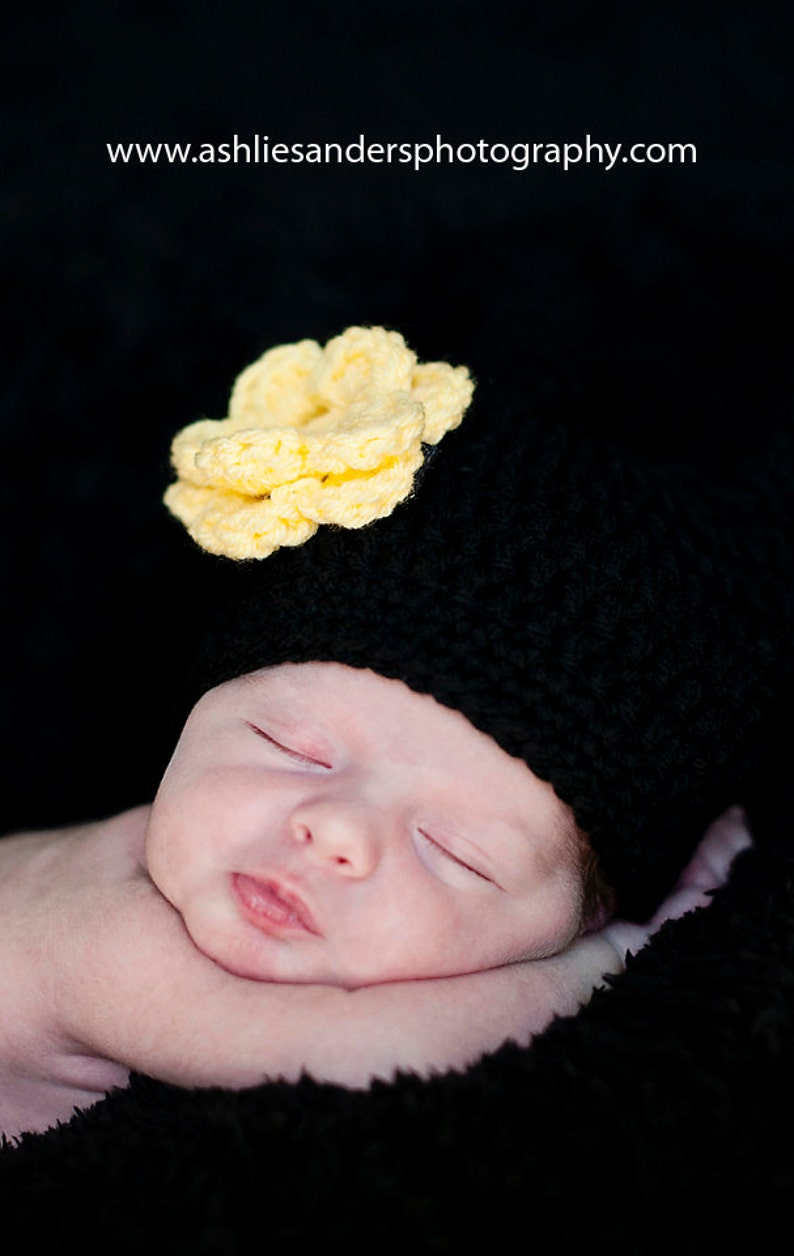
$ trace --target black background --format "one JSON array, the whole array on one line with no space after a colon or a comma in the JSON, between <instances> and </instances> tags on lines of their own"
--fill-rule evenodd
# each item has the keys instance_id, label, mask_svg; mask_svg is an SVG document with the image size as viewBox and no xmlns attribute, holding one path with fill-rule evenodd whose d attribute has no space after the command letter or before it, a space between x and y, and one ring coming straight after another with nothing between
<instances>
[{"instance_id":1,"label":"black background","mask_svg":"<svg viewBox=\"0 0 794 1256\"><path fill-rule=\"evenodd\" d=\"M792 192L790 39L783 5L415 4L219 5L37 5L5 18L3 34L2 360L0 474L3 681L0 830L96 817L152 797L172 739L171 697L213 587L195 553L160 505L173 432L201 414L222 418L233 376L268 345L309 336L322 340L355 322L398 326L423 358L448 355L482 373L518 360L538 403L578 409L628 440L708 466L736 460L789 400ZM494 165L410 170L404 166L112 165L106 141L248 141L257 132L274 140L368 140L529 141L693 142L699 150L695 166L533 167L522 173Z\"/></svg>"}]
</instances>

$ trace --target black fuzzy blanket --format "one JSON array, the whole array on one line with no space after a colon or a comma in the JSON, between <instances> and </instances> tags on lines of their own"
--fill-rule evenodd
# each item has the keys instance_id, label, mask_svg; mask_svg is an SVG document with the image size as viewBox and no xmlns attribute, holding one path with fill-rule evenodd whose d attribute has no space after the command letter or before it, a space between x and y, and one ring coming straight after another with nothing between
<instances>
[{"instance_id":1,"label":"black fuzzy blanket","mask_svg":"<svg viewBox=\"0 0 794 1256\"><path fill-rule=\"evenodd\" d=\"M458 5L455 18L414 3L388 8L389 34L352 6L226 14L209 4L130 14L80 3L47 18L19 16L8 36L3 295L9 325L3 341L0 485L4 668L1 766L4 832L99 817L152 798L175 734L175 696L212 588L161 505L172 433L200 414L222 417L232 377L266 346L369 322L398 327L426 360L453 353L479 374L514 370L535 404L578 417L656 457L686 459L711 476L742 463L791 407L790 327L792 194L784 31L762 6L725 8L719 30L671 4L663 17L611 14L584 6L520 30L508 5ZM576 1018L558 1021L526 1051L507 1046L462 1075L402 1079L359 1094L306 1081L241 1093L186 1092L143 1077L61 1128L0 1149L0 1212L5 1235L55 1251L210 1253L344 1249L408 1253L513 1244L622 1253L710 1253L741 1246L765 1252L789 1219L794 1187L794 862L789 671L781 664L781 695L759 778L737 785L755 840L709 908L671 924ZM427 169L112 165L105 140L223 139L256 131L290 139L356 137L364 129L379 139L565 137L692 139L700 146L696 167L516 172L493 166Z\"/></svg>"}]
</instances>

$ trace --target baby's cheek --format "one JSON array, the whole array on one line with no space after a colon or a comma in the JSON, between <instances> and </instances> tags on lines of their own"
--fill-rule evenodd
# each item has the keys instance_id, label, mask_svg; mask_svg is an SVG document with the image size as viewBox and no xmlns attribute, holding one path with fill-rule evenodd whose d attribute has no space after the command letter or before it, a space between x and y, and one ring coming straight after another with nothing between
<instances>
[{"instance_id":1,"label":"baby's cheek","mask_svg":"<svg viewBox=\"0 0 794 1256\"><path fill-rule=\"evenodd\" d=\"M149 877L165 897L170 899L179 880L180 872L185 864L185 834L178 812L173 812L168 803L156 799L152 809L144 843L144 858Z\"/></svg>"},{"instance_id":2,"label":"baby's cheek","mask_svg":"<svg viewBox=\"0 0 794 1256\"><path fill-rule=\"evenodd\" d=\"M153 802L145 842L145 855L150 876L162 890L161 880L173 882L200 865L211 843L223 829L218 820L230 806L223 792L223 781L213 773L185 778L178 772L166 774Z\"/></svg>"},{"instance_id":3,"label":"baby's cheek","mask_svg":"<svg viewBox=\"0 0 794 1256\"><path fill-rule=\"evenodd\" d=\"M540 889L533 897L530 909L527 914L522 942L522 952L517 958L524 960L542 959L558 954L570 946L583 932L581 916L581 895L577 887L567 877Z\"/></svg>"}]
</instances>

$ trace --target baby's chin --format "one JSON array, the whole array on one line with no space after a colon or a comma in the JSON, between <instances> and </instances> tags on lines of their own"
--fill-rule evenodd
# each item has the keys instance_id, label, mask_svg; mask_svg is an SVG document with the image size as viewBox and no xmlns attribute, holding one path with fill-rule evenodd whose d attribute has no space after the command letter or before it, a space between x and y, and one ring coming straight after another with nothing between
<instances>
[{"instance_id":1,"label":"baby's chin","mask_svg":"<svg viewBox=\"0 0 794 1256\"><path fill-rule=\"evenodd\" d=\"M255 946L244 936L236 922L208 922L204 919L192 920L190 911L181 913L187 935L195 949L205 958L231 976L243 980L286 984L334 986L351 989L369 983L353 981L335 971L328 962L316 956L311 957L301 952L300 943L270 938L257 940Z\"/></svg>"},{"instance_id":2,"label":"baby's chin","mask_svg":"<svg viewBox=\"0 0 794 1256\"><path fill-rule=\"evenodd\" d=\"M224 932L210 929L205 923L195 926L183 915L186 932L195 949L205 958L231 976L243 980L298 985L330 986L353 991L371 986L426 979L461 976L476 970L462 966L453 968L415 965L374 967L364 971L319 959L298 954L296 945L277 941L273 946L257 947L255 954L236 937L226 936Z\"/></svg>"}]
</instances>

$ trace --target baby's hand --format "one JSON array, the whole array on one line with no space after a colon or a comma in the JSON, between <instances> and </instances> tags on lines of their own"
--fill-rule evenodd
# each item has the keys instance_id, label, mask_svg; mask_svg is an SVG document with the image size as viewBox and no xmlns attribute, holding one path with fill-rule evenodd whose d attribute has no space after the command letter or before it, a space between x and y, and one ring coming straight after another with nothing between
<instances>
[{"instance_id":1,"label":"baby's hand","mask_svg":"<svg viewBox=\"0 0 794 1256\"><path fill-rule=\"evenodd\" d=\"M666 921L678 918L709 903L714 890L726 883L733 861L738 854L752 844L743 808L733 805L710 826L678 881L672 893L662 904L650 921L642 926L619 920L611 920L599 934L616 949L621 960L629 953L636 954Z\"/></svg>"}]
</instances>

